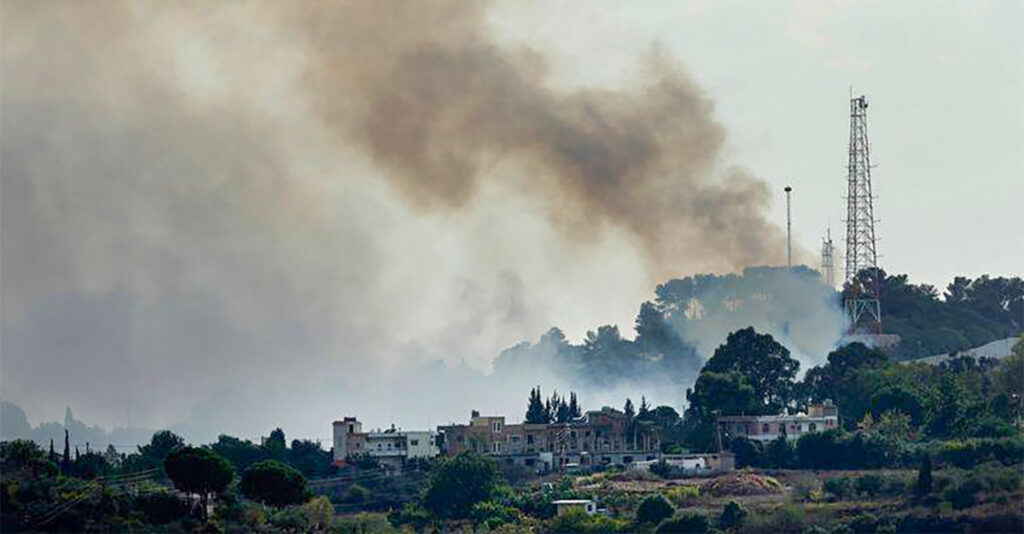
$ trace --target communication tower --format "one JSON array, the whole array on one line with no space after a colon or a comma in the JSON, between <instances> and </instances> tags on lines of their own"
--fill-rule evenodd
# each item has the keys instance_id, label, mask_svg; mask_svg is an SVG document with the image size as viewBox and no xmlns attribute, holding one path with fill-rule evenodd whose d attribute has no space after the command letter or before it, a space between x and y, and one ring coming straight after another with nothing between
<instances>
[{"instance_id":1,"label":"communication tower","mask_svg":"<svg viewBox=\"0 0 1024 534\"><path fill-rule=\"evenodd\" d=\"M830 233L830 228L828 228L826 237L823 240L821 254L821 268L822 282L830 287L835 287L834 258L834 248Z\"/></svg>"},{"instance_id":2,"label":"communication tower","mask_svg":"<svg viewBox=\"0 0 1024 534\"><path fill-rule=\"evenodd\" d=\"M881 318L875 225L871 176L870 149L867 128L867 114L868 102L865 95L850 99L850 135L848 157L846 239L844 301L851 333L881 333Z\"/></svg>"}]
</instances>

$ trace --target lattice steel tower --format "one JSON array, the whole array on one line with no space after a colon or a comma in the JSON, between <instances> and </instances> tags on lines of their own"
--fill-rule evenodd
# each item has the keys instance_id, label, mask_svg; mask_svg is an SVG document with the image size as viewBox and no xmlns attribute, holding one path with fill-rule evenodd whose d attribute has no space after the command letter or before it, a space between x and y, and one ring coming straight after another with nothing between
<instances>
[{"instance_id":1,"label":"lattice steel tower","mask_svg":"<svg viewBox=\"0 0 1024 534\"><path fill-rule=\"evenodd\" d=\"M830 228L828 228L826 238L823 238L821 254L821 268L822 282L830 287L835 287L834 260L834 248L830 233Z\"/></svg>"},{"instance_id":2,"label":"lattice steel tower","mask_svg":"<svg viewBox=\"0 0 1024 534\"><path fill-rule=\"evenodd\" d=\"M871 174L870 151L867 128L867 100L865 95L850 99L850 129L848 175L847 180L847 219L844 300L852 333L881 333L881 319L876 241ZM868 276L858 276L866 270Z\"/></svg>"}]
</instances>

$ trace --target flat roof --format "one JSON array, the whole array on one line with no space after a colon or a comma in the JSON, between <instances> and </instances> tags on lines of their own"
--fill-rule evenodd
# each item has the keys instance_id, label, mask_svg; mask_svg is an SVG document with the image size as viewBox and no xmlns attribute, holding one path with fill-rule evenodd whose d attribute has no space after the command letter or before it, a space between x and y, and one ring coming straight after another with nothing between
<instances>
[{"instance_id":1,"label":"flat roof","mask_svg":"<svg viewBox=\"0 0 1024 534\"><path fill-rule=\"evenodd\" d=\"M558 500L552 501L552 504L558 505L559 504L586 504L594 502L589 499L566 499L564 500Z\"/></svg>"}]
</instances>

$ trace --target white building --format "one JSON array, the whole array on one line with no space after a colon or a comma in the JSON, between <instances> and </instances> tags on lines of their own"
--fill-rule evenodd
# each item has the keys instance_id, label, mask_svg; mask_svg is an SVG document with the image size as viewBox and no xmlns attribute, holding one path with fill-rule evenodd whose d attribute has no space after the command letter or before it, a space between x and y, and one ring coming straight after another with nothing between
<instances>
[{"instance_id":1,"label":"white building","mask_svg":"<svg viewBox=\"0 0 1024 534\"><path fill-rule=\"evenodd\" d=\"M408 458L429 458L440 454L435 433L428 431L404 431L393 426L389 429L382 431L363 432L361 423L353 417L346 417L333 423L333 437L334 445L333 460L336 465L341 465L352 456L365 455L376 458L381 464L393 468L401 468Z\"/></svg>"},{"instance_id":2,"label":"white building","mask_svg":"<svg viewBox=\"0 0 1024 534\"><path fill-rule=\"evenodd\" d=\"M717 417L717 423L722 434L764 442L770 442L782 436L789 440L795 440L806 434L838 428L838 408L830 401L826 400L823 404L811 405L807 414L756 416L752 415L726 416Z\"/></svg>"}]
</instances>

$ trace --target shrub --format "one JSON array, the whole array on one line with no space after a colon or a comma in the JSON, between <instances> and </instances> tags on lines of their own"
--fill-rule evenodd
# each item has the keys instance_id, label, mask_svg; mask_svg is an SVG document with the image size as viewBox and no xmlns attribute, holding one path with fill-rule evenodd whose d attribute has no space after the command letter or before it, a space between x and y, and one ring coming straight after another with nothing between
<instances>
[{"instance_id":1,"label":"shrub","mask_svg":"<svg viewBox=\"0 0 1024 534\"><path fill-rule=\"evenodd\" d=\"M353 484L347 488L341 500L342 504L359 504L370 500L372 496L371 491L357 484Z\"/></svg>"},{"instance_id":2,"label":"shrub","mask_svg":"<svg viewBox=\"0 0 1024 534\"><path fill-rule=\"evenodd\" d=\"M954 509L958 510L971 507L976 503L976 494L983 489L982 483L972 478L960 483L948 492L948 497Z\"/></svg>"},{"instance_id":3,"label":"shrub","mask_svg":"<svg viewBox=\"0 0 1024 534\"><path fill-rule=\"evenodd\" d=\"M931 493L933 484L932 467L931 455L925 454L922 460L921 466L919 470L915 489L918 494L925 495Z\"/></svg>"},{"instance_id":4,"label":"shrub","mask_svg":"<svg viewBox=\"0 0 1024 534\"><path fill-rule=\"evenodd\" d=\"M699 499L700 495L700 488L695 485L681 485L676 487L668 488L665 493L669 500L675 505L679 507L683 507L691 505Z\"/></svg>"},{"instance_id":5,"label":"shrub","mask_svg":"<svg viewBox=\"0 0 1024 534\"><path fill-rule=\"evenodd\" d=\"M675 509L669 501L661 494L657 494L646 497L641 503L636 512L636 522L644 524L657 524L670 517L675 513Z\"/></svg>"},{"instance_id":6,"label":"shrub","mask_svg":"<svg viewBox=\"0 0 1024 534\"><path fill-rule=\"evenodd\" d=\"M748 514L746 510L742 505L735 501L731 501L726 504L720 517L720 526L725 529L732 529L741 527Z\"/></svg>"},{"instance_id":7,"label":"shrub","mask_svg":"<svg viewBox=\"0 0 1024 534\"><path fill-rule=\"evenodd\" d=\"M702 534L710 532L712 528L710 522L706 516L702 514L694 512L686 512L672 519L667 520L660 524L655 531L660 534L675 533L698 534Z\"/></svg>"},{"instance_id":8,"label":"shrub","mask_svg":"<svg viewBox=\"0 0 1024 534\"><path fill-rule=\"evenodd\" d=\"M883 485L883 479L879 475L871 474L865 474L856 479L855 487L857 492L868 497L874 497L880 493Z\"/></svg>"},{"instance_id":9,"label":"shrub","mask_svg":"<svg viewBox=\"0 0 1024 534\"><path fill-rule=\"evenodd\" d=\"M484 525L489 529L495 529L506 523L515 523L519 517L519 512L516 508L508 507L493 501L488 501L475 504L471 510L470 515L476 525Z\"/></svg>"},{"instance_id":10,"label":"shrub","mask_svg":"<svg viewBox=\"0 0 1024 534\"><path fill-rule=\"evenodd\" d=\"M854 493L853 486L853 480L846 477L835 477L829 479L824 482L824 489L840 500L849 497Z\"/></svg>"},{"instance_id":11,"label":"shrub","mask_svg":"<svg viewBox=\"0 0 1024 534\"><path fill-rule=\"evenodd\" d=\"M411 503L407 503L403 508L391 512L388 516L388 520L394 527L399 527L407 525L417 532L422 531L431 523L432 518L429 512L423 508Z\"/></svg>"},{"instance_id":12,"label":"shrub","mask_svg":"<svg viewBox=\"0 0 1024 534\"><path fill-rule=\"evenodd\" d=\"M610 518L602 515L589 515L581 510L572 510L564 514L555 517L544 531L558 533L595 533L618 532L628 532L630 529L627 521Z\"/></svg>"}]
</instances>

